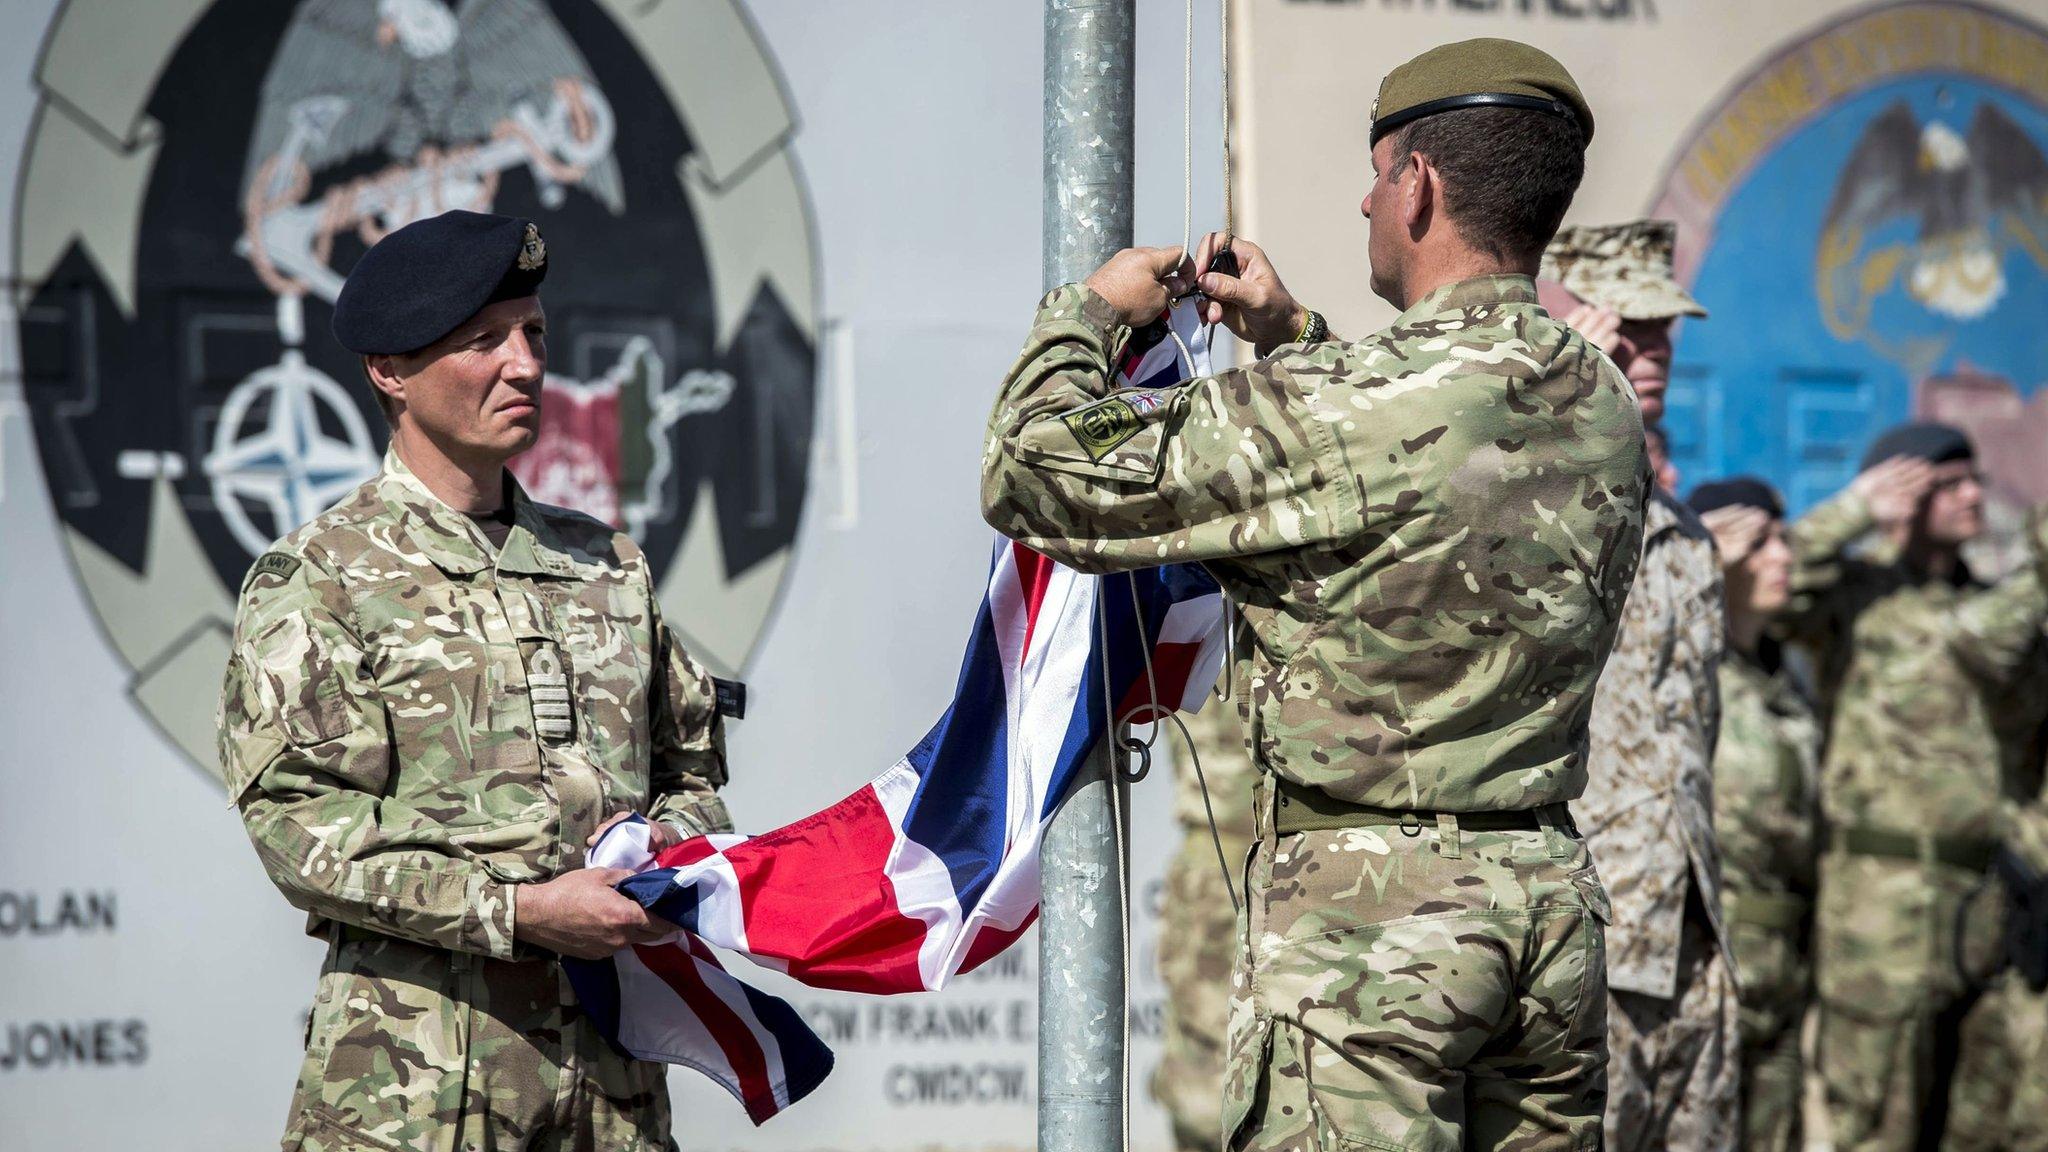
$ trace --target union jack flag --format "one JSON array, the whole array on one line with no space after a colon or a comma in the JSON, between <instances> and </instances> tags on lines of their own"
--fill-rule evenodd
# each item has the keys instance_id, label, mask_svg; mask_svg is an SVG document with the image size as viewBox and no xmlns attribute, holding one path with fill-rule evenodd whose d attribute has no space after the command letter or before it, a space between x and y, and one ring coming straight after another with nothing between
<instances>
[{"instance_id":1,"label":"union jack flag","mask_svg":"<svg viewBox=\"0 0 2048 1152\"><path fill-rule=\"evenodd\" d=\"M644 821L616 824L590 853L589 866L632 869L619 889L680 930L670 942L629 948L602 962L567 962L581 1002L605 1035L634 1057L695 1066L734 1093L757 1125L811 1092L830 1071L833 1056L788 1003L749 987L722 968L712 945L816 987L880 994L935 990L1001 952L1026 931L1038 914L1040 837L1093 748L1131 708L1148 702L1193 712L1214 682L1226 652L1220 590L1199 566L1182 565L1104 577L1083 576L1011 541L999 540L951 705L919 745L869 784L819 813L766 834L699 836L652 856ZM1156 387L1180 377L1178 349L1166 341L1124 356L1121 382ZM1203 347L1190 315L1176 314L1194 350Z\"/></svg>"}]
</instances>

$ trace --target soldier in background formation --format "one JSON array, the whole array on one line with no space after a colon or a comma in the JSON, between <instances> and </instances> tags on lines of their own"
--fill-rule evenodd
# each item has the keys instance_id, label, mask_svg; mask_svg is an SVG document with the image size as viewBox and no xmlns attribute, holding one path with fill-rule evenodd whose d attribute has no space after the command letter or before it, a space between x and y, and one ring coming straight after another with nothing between
<instances>
[{"instance_id":1,"label":"soldier in background formation","mask_svg":"<svg viewBox=\"0 0 2048 1152\"><path fill-rule=\"evenodd\" d=\"M1252 801L1255 770L1246 747L1246 733L1235 698L1211 701L1186 723L1200 764L1200 779L1189 756L1175 758L1174 813L1182 838L1166 872L1158 941L1159 968L1166 988L1163 1052L1151 1082L1152 1092L1168 1115L1176 1148L1184 1152L1214 1152L1219 1142L1232 964L1238 951L1235 924L1242 893L1234 891L1253 842ZM1230 870L1227 876L1218 858L1218 847Z\"/></svg>"},{"instance_id":2,"label":"soldier in background formation","mask_svg":"<svg viewBox=\"0 0 2048 1152\"><path fill-rule=\"evenodd\" d=\"M538 229L527 221L458 211L416 222L386 236L358 261L335 303L334 336L361 359L393 431L382 473L257 559L241 592L219 718L221 758L230 793L268 875L327 946L284 1146L306 1152L371 1148L674 1149L664 1065L630 1059L609 1045L579 1006L558 956L600 958L671 931L611 887L625 872L582 868L585 850L604 826L634 810L647 814L653 847L731 827L717 791L727 777L715 687L664 625L646 560L628 537L583 514L531 502L503 466L536 439L546 358L545 319L537 294L548 260Z\"/></svg>"},{"instance_id":3,"label":"soldier in background formation","mask_svg":"<svg viewBox=\"0 0 2048 1152\"><path fill-rule=\"evenodd\" d=\"M1738 1000L1721 906L1719 857L1712 826L1712 756L1719 723L1717 672L1725 637L1721 579L1710 536L1693 513L1660 486L1646 505L1642 561L1616 646L1600 679L1591 720L1591 758L1585 795L1574 803L1613 902L1614 919L1608 930L1609 1076L1604 1146L1612 1152L1670 1148L1688 1152L1731 1152L1735 1145L1739 1081ZM1705 312L1672 278L1673 223L1645 220L1616 225L1565 228L1544 255L1545 300L1618 365L1633 386L1646 426L1662 421L1675 318Z\"/></svg>"},{"instance_id":4,"label":"soldier in background formation","mask_svg":"<svg viewBox=\"0 0 2048 1152\"><path fill-rule=\"evenodd\" d=\"M1827 732L1820 795L1830 835L1821 863L1816 932L1821 1023L1818 1065L1826 1087L1832 1143L1841 1152L1998 1147L2012 1078L2004 1039L2004 996L1979 997L1979 985L1997 965L2003 927L1996 900L1974 900L2001 841L2012 833L2041 792L2039 752L2030 746L2043 720L2041 626L2048 604L2038 566L2028 565L1995 588L1975 578L1960 549L1981 531L1983 496L1969 439L1944 424L1911 424L1889 431L1873 444L1854 483L1802 519L1792 533L1796 562L1792 599L1779 627L1814 653ZM2037 516L2033 549L2045 547Z\"/></svg>"},{"instance_id":5,"label":"soldier in background formation","mask_svg":"<svg viewBox=\"0 0 2048 1152\"><path fill-rule=\"evenodd\" d=\"M2045 782L2042 797L2021 813L2006 838L2009 873L2023 873L2033 884L2011 910L2019 923L2009 927L2008 953L2014 962L2007 986L2009 1051L1998 1054L2009 1061L2002 1072L2013 1088L2005 1110L2004 1148L2009 1152L2048 1152L2048 721L2044 723L2035 743ZM2048 547L2041 548L2036 557L2037 577L2048 583ZM2048 616L2043 617L2041 643L2048 649ZM2048 508L2036 511L2036 517L2048 517Z\"/></svg>"},{"instance_id":6,"label":"soldier in background formation","mask_svg":"<svg viewBox=\"0 0 2048 1152\"><path fill-rule=\"evenodd\" d=\"M1716 539L1725 588L1727 643L1720 669L1721 729L1714 757L1714 822L1723 870L1722 906L1741 977L1742 1146L1749 1152L1797 1152L1802 1142L1803 1063L1800 1048L1802 1027L1811 999L1810 932L1817 857L1819 724L1805 691L1784 663L1782 647L1766 630L1789 601L1792 562L1780 496L1767 484L1751 476L1700 484L1687 501Z\"/></svg>"},{"instance_id":7,"label":"soldier in background formation","mask_svg":"<svg viewBox=\"0 0 2048 1152\"><path fill-rule=\"evenodd\" d=\"M1570 74L1545 53L1507 40L1473 40L1436 49L1392 71L1380 87L1371 134L1374 181L1366 199L1373 289L1405 311L1391 327L1355 343L1330 340L1319 316L1296 305L1256 246L1235 241L1243 275L1202 274L1207 311L1260 351L1258 363L1163 389L1114 390L1114 359L1130 327L1158 317L1222 238L1210 236L1192 267L1178 249L1126 250L1081 283L1050 292L994 406L983 464L983 514L1002 533L1087 572L1201 561L1244 611L1233 660L1259 775L1245 917L1235 970L1221 1141L1231 1149L1358 1147L1582 1152L1598 1143L1604 1080L1606 894L1565 804L1586 787L1586 717L1638 563L1649 473L1635 401L1615 364L1537 306L1533 274L1578 185L1594 120Z\"/></svg>"}]
</instances>

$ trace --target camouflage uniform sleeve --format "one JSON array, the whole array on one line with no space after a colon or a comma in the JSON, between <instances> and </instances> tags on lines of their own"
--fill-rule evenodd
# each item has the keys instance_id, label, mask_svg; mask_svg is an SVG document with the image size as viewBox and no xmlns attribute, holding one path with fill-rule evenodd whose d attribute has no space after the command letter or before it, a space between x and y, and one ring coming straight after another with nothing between
<instances>
[{"instance_id":1,"label":"camouflage uniform sleeve","mask_svg":"<svg viewBox=\"0 0 2048 1152\"><path fill-rule=\"evenodd\" d=\"M661 618L657 607L655 638L659 681L652 689L653 711L650 724L652 734L651 797L648 818L666 822L687 836L732 831L732 821L717 791L728 779L722 719L712 679L691 657Z\"/></svg>"},{"instance_id":2,"label":"camouflage uniform sleeve","mask_svg":"<svg viewBox=\"0 0 2048 1152\"><path fill-rule=\"evenodd\" d=\"M512 889L471 858L452 852L435 816L387 793L394 766L384 703L370 672L346 588L313 559L274 551L259 559L244 586L220 706L220 755L230 794L270 878L293 905L309 913L437 947L505 958L512 954L515 915Z\"/></svg>"},{"instance_id":3,"label":"camouflage uniform sleeve","mask_svg":"<svg viewBox=\"0 0 2048 1152\"><path fill-rule=\"evenodd\" d=\"M2041 557L2048 552L2048 509L2039 509L2031 520L2030 558L1992 590L1965 601L1957 610L1953 628L1948 631L1948 643L1958 660L1980 678L1995 685L2009 685L2037 666L2042 652L2041 628L2048 613L2048 586L2044 586Z\"/></svg>"},{"instance_id":4,"label":"camouflage uniform sleeve","mask_svg":"<svg viewBox=\"0 0 2048 1152\"><path fill-rule=\"evenodd\" d=\"M1794 557L1790 604L1777 620L1778 629L1791 638L1810 641L1825 641L1827 632L1840 616L1845 593L1854 583L1855 572L1862 562L1849 555L1849 548L1875 525L1867 503L1855 492L1846 490L1815 508L1793 526L1789 535Z\"/></svg>"},{"instance_id":5,"label":"camouflage uniform sleeve","mask_svg":"<svg viewBox=\"0 0 2048 1152\"><path fill-rule=\"evenodd\" d=\"M982 471L983 515L1000 533L1083 571L1107 572L1293 548L1355 531L1361 503L1355 484L1324 474L1325 463L1338 458L1328 422L1311 416L1282 354L1252 366L1162 389L1113 390L1115 354L1127 333L1103 298L1081 285L1066 285L1044 298L1024 350L1006 379L991 418Z\"/></svg>"}]
</instances>

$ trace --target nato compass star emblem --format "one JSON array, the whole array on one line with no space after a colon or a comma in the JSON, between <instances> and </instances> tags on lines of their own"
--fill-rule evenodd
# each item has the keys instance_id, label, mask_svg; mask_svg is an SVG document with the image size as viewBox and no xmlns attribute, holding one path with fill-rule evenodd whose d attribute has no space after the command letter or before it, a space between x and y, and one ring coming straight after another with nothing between
<instances>
[{"instance_id":1,"label":"nato compass star emblem","mask_svg":"<svg viewBox=\"0 0 2048 1152\"><path fill-rule=\"evenodd\" d=\"M253 554L261 554L275 537L309 520L337 502L376 472L380 460L369 431L354 403L336 382L308 364L298 349L286 349L279 363L252 375L232 391L216 425L212 450L202 463L225 523L239 544ZM248 515L251 504L261 509L268 521L260 526Z\"/></svg>"},{"instance_id":2,"label":"nato compass star emblem","mask_svg":"<svg viewBox=\"0 0 2048 1152\"><path fill-rule=\"evenodd\" d=\"M78 581L123 664L130 698L201 770L216 771L216 710L239 588L258 555L377 474L388 432L358 360L326 336L339 286L370 244L407 222L458 207L528 220L517 258L527 272L549 267L550 359L538 442L513 467L535 497L598 515L630 534L645 555L666 620L707 668L729 678L744 671L777 605L811 487L818 408L816 255L785 89L740 0L464 0L68 0L56 6L35 80L38 106L14 198L19 338L0 341L0 371L19 371L50 498ZM104 28L162 54L116 70L104 67Z\"/></svg>"}]
</instances>

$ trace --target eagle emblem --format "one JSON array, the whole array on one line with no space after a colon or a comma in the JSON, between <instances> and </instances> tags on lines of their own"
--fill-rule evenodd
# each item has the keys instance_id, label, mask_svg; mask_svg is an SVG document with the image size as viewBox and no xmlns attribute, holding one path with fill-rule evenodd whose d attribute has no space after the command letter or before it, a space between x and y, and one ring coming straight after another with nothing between
<instances>
[{"instance_id":1,"label":"eagle emblem","mask_svg":"<svg viewBox=\"0 0 2048 1152\"><path fill-rule=\"evenodd\" d=\"M1921 375L1946 352L1947 336L1894 341L1871 329L1871 312L1878 299L1899 290L1943 324L1972 321L1990 313L2006 292L2005 263L2017 253L2048 270L2048 157L2009 115L1988 99L1978 104L1964 131L1937 117L1922 123L1903 99L1892 104L1870 122L1841 172L1824 219L1817 260L1817 287L1825 323L1838 339L1863 339Z\"/></svg>"}]
</instances>

